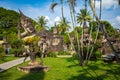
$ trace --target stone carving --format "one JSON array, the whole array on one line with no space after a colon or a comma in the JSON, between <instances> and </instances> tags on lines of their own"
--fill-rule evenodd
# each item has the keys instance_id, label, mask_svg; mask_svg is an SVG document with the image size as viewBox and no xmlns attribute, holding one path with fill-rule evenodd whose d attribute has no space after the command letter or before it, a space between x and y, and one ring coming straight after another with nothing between
<instances>
[{"instance_id":1,"label":"stone carving","mask_svg":"<svg viewBox=\"0 0 120 80\"><path fill-rule=\"evenodd\" d=\"M42 38L43 39L38 42L39 51L42 51L42 57L41 55L42 58L46 56L47 54L48 44L49 44L46 39L46 36L45 36Z\"/></svg>"},{"instance_id":2,"label":"stone carving","mask_svg":"<svg viewBox=\"0 0 120 80\"><path fill-rule=\"evenodd\" d=\"M60 39L56 38L54 40L53 38L52 45L56 46L60 43Z\"/></svg>"},{"instance_id":3,"label":"stone carving","mask_svg":"<svg viewBox=\"0 0 120 80\"><path fill-rule=\"evenodd\" d=\"M88 32L88 27L83 27L84 34L81 35L81 40L80 38L81 42L81 44L82 42L84 46L88 45L90 42L90 46L93 42L93 41L89 33Z\"/></svg>"},{"instance_id":4,"label":"stone carving","mask_svg":"<svg viewBox=\"0 0 120 80\"><path fill-rule=\"evenodd\" d=\"M24 15L19 9L20 15L20 21L21 27L25 30L23 31L25 32L21 33L21 37L24 37L28 35L28 34L32 34L36 32L36 31L33 24L32 25L32 20Z\"/></svg>"},{"instance_id":5,"label":"stone carving","mask_svg":"<svg viewBox=\"0 0 120 80\"><path fill-rule=\"evenodd\" d=\"M35 53L34 50L34 45L32 43L29 45L30 46L26 48L24 54L25 56L24 63L25 61L29 56L30 58L31 61L30 61L28 66L24 66L18 67L18 71L19 70L26 72L28 72L26 73L33 71L31 72L36 72L37 71L38 72L42 70L48 71L49 69L49 68L42 65L43 63L43 59L42 59L44 54L46 51L46 46L44 41L41 43L43 44L42 47L42 54L39 52ZM20 28L21 26L24 30L24 32L20 33L20 30L19 30L18 30L18 34L23 38L29 35L37 36L36 35L36 31L33 24L32 25L32 20L24 15L19 9L20 15L20 20L18 24L18 29L21 29ZM36 60L36 56L39 56L41 59L41 63L37 62Z\"/></svg>"},{"instance_id":6,"label":"stone carving","mask_svg":"<svg viewBox=\"0 0 120 80\"><path fill-rule=\"evenodd\" d=\"M24 30L23 34L22 32L21 35L22 39L23 38L28 35L33 35L34 34L36 36L40 36L41 37L41 41L38 42L39 46L38 44L38 47L42 46L41 43L44 43L44 39L45 39L45 43L47 43L47 47L45 46L43 46L43 49L41 47L42 51L46 50L44 48L46 48L48 52L49 51L59 51L64 50L63 47L63 38L57 35L58 31L57 32L57 27L53 27L53 33L52 33L47 30L43 30L39 32L36 32L36 31L33 24L32 23L31 19L27 17L19 10L20 14L20 21L19 26L21 26ZM47 38L44 38L45 37Z\"/></svg>"},{"instance_id":7,"label":"stone carving","mask_svg":"<svg viewBox=\"0 0 120 80\"><path fill-rule=\"evenodd\" d=\"M43 30L38 33L37 34L39 37L40 35L43 40L43 36L46 36L46 43L48 44L47 49L48 53L50 51L55 51L53 52L65 50L63 48L63 38L59 36L58 36L56 32L58 31L54 30L52 31L56 31L52 33L46 30ZM38 43L41 44L39 43L43 41L41 39Z\"/></svg>"}]
</instances>

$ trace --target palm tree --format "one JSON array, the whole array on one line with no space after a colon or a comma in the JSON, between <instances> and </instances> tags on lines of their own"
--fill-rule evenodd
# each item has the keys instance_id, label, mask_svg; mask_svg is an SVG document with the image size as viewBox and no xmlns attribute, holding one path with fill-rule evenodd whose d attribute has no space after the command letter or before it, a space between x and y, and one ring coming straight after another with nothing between
<instances>
[{"instance_id":1,"label":"palm tree","mask_svg":"<svg viewBox=\"0 0 120 80\"><path fill-rule=\"evenodd\" d=\"M89 11L86 11L86 9L81 9L79 13L77 13L77 22L84 25L82 26L85 27L87 26L86 22L88 22L93 19L90 17L90 15Z\"/></svg>"},{"instance_id":2,"label":"palm tree","mask_svg":"<svg viewBox=\"0 0 120 80\"><path fill-rule=\"evenodd\" d=\"M84 33L84 28L88 27L87 26L87 21L88 23L91 19L92 21L92 18L90 16L89 10L88 12L85 4L85 9L81 9L79 13L77 13L77 22L81 24L80 25L82 24L83 25L81 39L81 50L82 48L81 52L82 50L81 55L82 58L85 56L83 52L83 45L84 35L83 37ZM83 61L82 59L81 64L81 65L85 65L86 64L84 59ZM87 0L85 0L85 1L86 1ZM89 48L88 47L88 49L89 49ZM88 52L87 53L88 55ZM86 55L86 57L87 57L87 56Z\"/></svg>"},{"instance_id":3,"label":"palm tree","mask_svg":"<svg viewBox=\"0 0 120 80\"><path fill-rule=\"evenodd\" d=\"M37 18L37 23L36 28L41 29L45 29L47 26L46 25L48 21L44 16L41 16Z\"/></svg>"},{"instance_id":4,"label":"palm tree","mask_svg":"<svg viewBox=\"0 0 120 80\"><path fill-rule=\"evenodd\" d=\"M62 18L64 19L60 19L62 20L60 21L58 26L59 26L60 35L61 33L62 35L68 31L69 31L70 26L68 20L67 22L66 18Z\"/></svg>"},{"instance_id":5,"label":"palm tree","mask_svg":"<svg viewBox=\"0 0 120 80\"><path fill-rule=\"evenodd\" d=\"M65 18L64 18L64 13L63 13L63 0L60 0L60 4L61 4L61 13L62 13L62 19L64 23L66 24ZM53 1L51 5L50 8L54 12L54 7L59 4L59 3L55 3L54 0ZM67 2L70 2L72 4L73 7L76 0L67 0ZM74 46L72 40L68 32L68 37L69 37L72 46ZM72 10L72 13L73 11L75 12L74 8L71 7L72 8L70 11ZM72 21L72 23L74 22ZM73 49L75 48L73 47ZM73 17L72 17L73 18ZM72 20L73 20L73 19Z\"/></svg>"},{"instance_id":6,"label":"palm tree","mask_svg":"<svg viewBox=\"0 0 120 80\"><path fill-rule=\"evenodd\" d=\"M101 14L102 16L101 12L102 14L102 0L100 0L100 12L99 19L101 19Z\"/></svg>"},{"instance_id":7,"label":"palm tree","mask_svg":"<svg viewBox=\"0 0 120 80\"><path fill-rule=\"evenodd\" d=\"M64 12L63 7L63 0L60 0L61 6L61 8L62 18L64 22L64 14L63 10Z\"/></svg>"}]
</instances>

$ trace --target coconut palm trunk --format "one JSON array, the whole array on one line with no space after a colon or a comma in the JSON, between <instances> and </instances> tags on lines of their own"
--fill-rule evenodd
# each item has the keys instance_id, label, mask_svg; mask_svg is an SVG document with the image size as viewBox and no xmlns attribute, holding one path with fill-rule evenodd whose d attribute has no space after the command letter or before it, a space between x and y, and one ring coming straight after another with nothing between
<instances>
[{"instance_id":1,"label":"coconut palm trunk","mask_svg":"<svg viewBox=\"0 0 120 80\"><path fill-rule=\"evenodd\" d=\"M63 22L65 22L64 12L62 11L64 11L63 8L63 0L60 0L61 9L61 13L62 17L61 15ZM69 33L68 31L68 36L72 47L75 51L75 47L74 46L71 38ZM54 8L57 4L58 6L58 3L54 3L54 0L52 1L53 3L51 5L51 10L54 11Z\"/></svg>"},{"instance_id":2,"label":"coconut palm trunk","mask_svg":"<svg viewBox=\"0 0 120 80\"><path fill-rule=\"evenodd\" d=\"M75 12L75 8L74 10L75 4L75 0L68 0L69 7L70 11L70 13L72 24L73 29L75 29L76 23ZM78 35L78 32L75 30L75 37L77 41L77 49L75 50L76 52L79 57L80 63L80 65L85 65L82 63L84 63L83 59L82 55L83 56L81 52L80 51L80 43Z\"/></svg>"},{"instance_id":3,"label":"coconut palm trunk","mask_svg":"<svg viewBox=\"0 0 120 80\"><path fill-rule=\"evenodd\" d=\"M107 32L106 34L105 32L102 24L100 24L100 21L97 15L95 10L94 5L92 2L92 0L89 0L90 6L95 17L97 22L98 22L99 26L99 28L100 28L102 32L105 37L105 38L107 41L107 42L113 53L114 54L115 54L116 59L119 64L120 62L119 57L118 56L116 52L116 51L108 38Z\"/></svg>"},{"instance_id":4,"label":"coconut palm trunk","mask_svg":"<svg viewBox=\"0 0 120 80\"><path fill-rule=\"evenodd\" d=\"M102 0L100 0L100 10L99 19L101 19L102 13L101 15L102 11Z\"/></svg>"},{"instance_id":5,"label":"coconut palm trunk","mask_svg":"<svg viewBox=\"0 0 120 80\"><path fill-rule=\"evenodd\" d=\"M60 0L61 6L61 10L62 18L64 21L64 17L63 6L63 0Z\"/></svg>"}]
</instances>

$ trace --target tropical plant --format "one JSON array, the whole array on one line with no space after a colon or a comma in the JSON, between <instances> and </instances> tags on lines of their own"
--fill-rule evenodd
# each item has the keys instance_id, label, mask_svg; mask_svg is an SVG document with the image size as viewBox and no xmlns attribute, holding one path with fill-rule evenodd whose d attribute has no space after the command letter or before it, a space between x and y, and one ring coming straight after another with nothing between
<instances>
[{"instance_id":1,"label":"tropical plant","mask_svg":"<svg viewBox=\"0 0 120 80\"><path fill-rule=\"evenodd\" d=\"M63 18L63 20L62 18L58 25L59 28L57 29L59 30L61 35L67 32L68 30L69 32L70 25L68 24L69 22L65 19L67 18Z\"/></svg>"},{"instance_id":2,"label":"tropical plant","mask_svg":"<svg viewBox=\"0 0 120 80\"><path fill-rule=\"evenodd\" d=\"M61 5L61 8L62 20L63 25L65 23L66 25L66 21L64 17L63 6L63 0L59 0ZM54 2L54 0L53 1L50 7L50 8L53 12L56 5L57 6L59 3ZM69 6L70 4L75 2L75 0L68 0L66 1L70 3ZM68 32L68 36L70 40L71 45L74 46L73 44L70 36ZM72 15L72 11L70 9L70 11ZM72 18L72 24L73 22L73 16ZM72 6L74 5L73 3ZM71 8L73 9L75 8ZM73 26L75 26L74 24ZM74 11L75 11L76 10L74 10ZM74 17L75 19L75 16ZM74 50L74 47L73 48Z\"/></svg>"},{"instance_id":3,"label":"tropical plant","mask_svg":"<svg viewBox=\"0 0 120 80\"><path fill-rule=\"evenodd\" d=\"M77 15L77 22L81 24L83 23L83 25L86 25L86 21L87 22L91 20L93 19L90 17L90 15L89 11L84 10L86 9L81 9L79 14L78 12Z\"/></svg>"},{"instance_id":4,"label":"tropical plant","mask_svg":"<svg viewBox=\"0 0 120 80\"><path fill-rule=\"evenodd\" d=\"M68 33L67 33L63 35L64 39L64 41L68 46L70 43L70 42L69 38Z\"/></svg>"},{"instance_id":5,"label":"tropical plant","mask_svg":"<svg viewBox=\"0 0 120 80\"><path fill-rule=\"evenodd\" d=\"M43 16L41 16L36 19L37 20L37 24L34 26L39 30L41 30L47 28L46 23L47 25L48 20Z\"/></svg>"}]
</instances>

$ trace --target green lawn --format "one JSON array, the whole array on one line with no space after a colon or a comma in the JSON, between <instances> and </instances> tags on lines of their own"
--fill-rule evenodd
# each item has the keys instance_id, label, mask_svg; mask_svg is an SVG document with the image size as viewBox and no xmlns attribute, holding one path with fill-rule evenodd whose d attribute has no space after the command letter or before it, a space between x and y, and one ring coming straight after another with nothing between
<instances>
[{"instance_id":1,"label":"green lawn","mask_svg":"<svg viewBox=\"0 0 120 80\"><path fill-rule=\"evenodd\" d=\"M104 63L101 61L94 62L90 62L88 66L83 69L83 68L79 66L77 60L74 61L70 58L45 58L44 61L44 65L46 65L50 67L50 70L47 72L31 73L27 74L23 72L17 70L17 66L12 68L2 73L0 73L0 80L120 80L120 65L116 64L117 63L108 64ZM18 66L27 65L27 63L19 65ZM87 73L86 71L87 69Z\"/></svg>"},{"instance_id":2,"label":"green lawn","mask_svg":"<svg viewBox=\"0 0 120 80\"><path fill-rule=\"evenodd\" d=\"M6 62L17 59L19 58L12 56L4 56L4 58L0 59L0 64Z\"/></svg>"}]
</instances>

